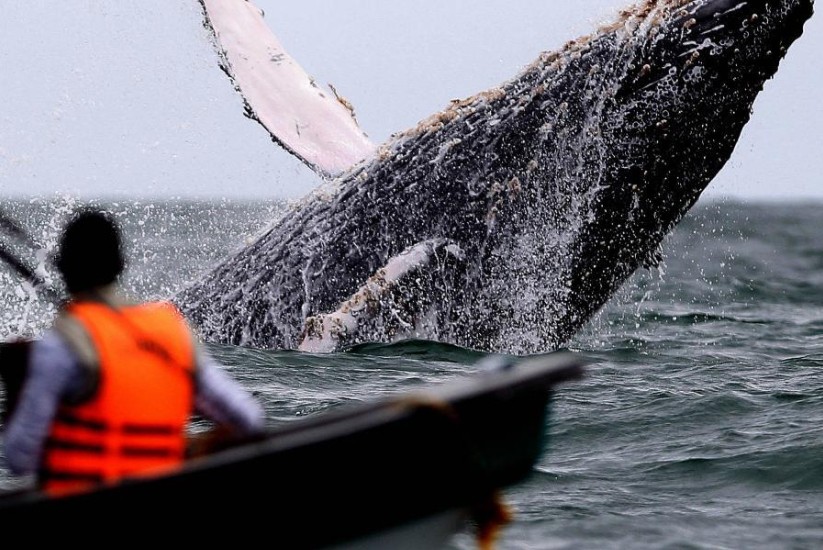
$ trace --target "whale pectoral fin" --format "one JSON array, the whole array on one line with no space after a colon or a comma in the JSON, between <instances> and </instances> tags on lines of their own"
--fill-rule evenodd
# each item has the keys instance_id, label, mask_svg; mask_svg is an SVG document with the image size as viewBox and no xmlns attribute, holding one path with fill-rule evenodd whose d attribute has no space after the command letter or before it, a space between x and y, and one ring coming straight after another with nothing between
<instances>
[{"instance_id":1,"label":"whale pectoral fin","mask_svg":"<svg viewBox=\"0 0 823 550\"><path fill-rule=\"evenodd\" d=\"M449 281L443 281L441 273L454 273L453 269L443 270L446 263L463 262L463 251L456 243L443 239L432 239L413 245L391 259L375 273L348 299L334 312L312 316L306 319L298 350L319 353L333 352L355 344L372 341L396 340L419 335L426 330L427 315L431 310L435 300L442 301L448 294Z\"/></svg>"},{"instance_id":2,"label":"whale pectoral fin","mask_svg":"<svg viewBox=\"0 0 823 550\"><path fill-rule=\"evenodd\" d=\"M333 87L329 90L322 89L284 49L264 20L262 11L247 0L202 0L208 25L212 29L221 50L221 65L244 99L248 116L263 125L275 141L323 176L335 176L371 154L376 148L357 124L351 104L340 96Z\"/></svg>"}]
</instances>

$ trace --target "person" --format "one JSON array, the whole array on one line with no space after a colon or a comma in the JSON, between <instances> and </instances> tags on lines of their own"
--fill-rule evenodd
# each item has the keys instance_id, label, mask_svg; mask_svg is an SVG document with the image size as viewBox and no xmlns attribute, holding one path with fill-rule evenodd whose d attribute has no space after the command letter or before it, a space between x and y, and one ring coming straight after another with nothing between
<instances>
[{"instance_id":1,"label":"person","mask_svg":"<svg viewBox=\"0 0 823 550\"><path fill-rule=\"evenodd\" d=\"M70 297L60 309L52 327L30 349L27 375L15 407L6 425L4 441L6 464L13 475L33 477L39 488L54 494L91 488L98 485L117 482L126 476L154 474L178 467L187 456L187 437L197 416L214 424L216 428L239 438L260 436L264 429L264 413L261 404L199 345L181 313L169 302L132 303L125 298L118 282L125 265L120 228L112 216L103 211L85 208L74 214L60 236L55 263Z\"/></svg>"}]
</instances>

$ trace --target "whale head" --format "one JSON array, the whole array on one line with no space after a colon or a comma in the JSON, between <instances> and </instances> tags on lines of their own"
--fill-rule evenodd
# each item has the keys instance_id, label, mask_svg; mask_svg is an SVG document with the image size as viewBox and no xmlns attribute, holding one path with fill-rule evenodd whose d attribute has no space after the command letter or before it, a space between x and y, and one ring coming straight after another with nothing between
<instances>
[{"instance_id":1,"label":"whale head","mask_svg":"<svg viewBox=\"0 0 823 550\"><path fill-rule=\"evenodd\" d=\"M563 51L545 55L506 91L514 94L526 83L541 90L523 110L533 109L534 125L518 124L523 131L508 140L533 160L531 167L517 167L522 188L530 190L535 216L528 225L540 227L539 238L527 238L528 248L544 250L548 258L538 262L548 277L531 285L534 313L541 347L562 345L639 267L658 265L663 240L696 201L731 156L757 96L776 71L789 46L802 34L804 22L813 14L812 0L650 0L623 12L619 20L591 36L568 44ZM509 243L522 241L522 231L515 228Z\"/></svg>"}]
</instances>

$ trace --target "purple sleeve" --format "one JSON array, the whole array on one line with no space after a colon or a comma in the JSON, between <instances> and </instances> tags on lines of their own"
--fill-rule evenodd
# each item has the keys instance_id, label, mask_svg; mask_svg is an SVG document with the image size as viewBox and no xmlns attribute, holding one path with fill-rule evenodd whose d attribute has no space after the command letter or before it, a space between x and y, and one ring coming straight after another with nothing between
<instances>
[{"instance_id":1,"label":"purple sleeve","mask_svg":"<svg viewBox=\"0 0 823 550\"><path fill-rule=\"evenodd\" d=\"M84 380L85 373L70 349L54 331L48 331L41 340L33 342L30 354L28 375L24 384L16 410L5 427L4 441L6 464L15 475L26 475L35 473L39 465L44 443L61 397Z\"/></svg>"},{"instance_id":2,"label":"purple sleeve","mask_svg":"<svg viewBox=\"0 0 823 550\"><path fill-rule=\"evenodd\" d=\"M61 398L74 391L85 382L85 372L68 346L55 332L50 331L32 344L28 373L17 408L5 427L4 434L4 447L6 464L13 474L21 476L36 473L40 463L43 446ZM262 406L236 381L232 378L203 351L198 354L195 407L198 413L219 424L229 426L242 435L258 433L264 429L265 418Z\"/></svg>"},{"instance_id":3,"label":"purple sleeve","mask_svg":"<svg viewBox=\"0 0 823 550\"><path fill-rule=\"evenodd\" d=\"M242 435L253 435L259 433L264 429L265 417L263 409L259 402L238 382L234 379L202 349L198 349L195 406L196 412L218 424L230 427Z\"/></svg>"}]
</instances>

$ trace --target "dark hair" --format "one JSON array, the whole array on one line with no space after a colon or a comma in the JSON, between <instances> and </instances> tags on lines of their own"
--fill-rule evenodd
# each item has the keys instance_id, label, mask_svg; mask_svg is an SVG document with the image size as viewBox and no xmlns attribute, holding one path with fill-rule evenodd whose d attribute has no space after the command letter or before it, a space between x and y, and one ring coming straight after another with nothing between
<instances>
[{"instance_id":1,"label":"dark hair","mask_svg":"<svg viewBox=\"0 0 823 550\"><path fill-rule=\"evenodd\" d=\"M125 265L122 249L120 230L112 215L88 207L75 212L65 227L59 241L56 264L70 293L88 290L114 282L123 270Z\"/></svg>"}]
</instances>

